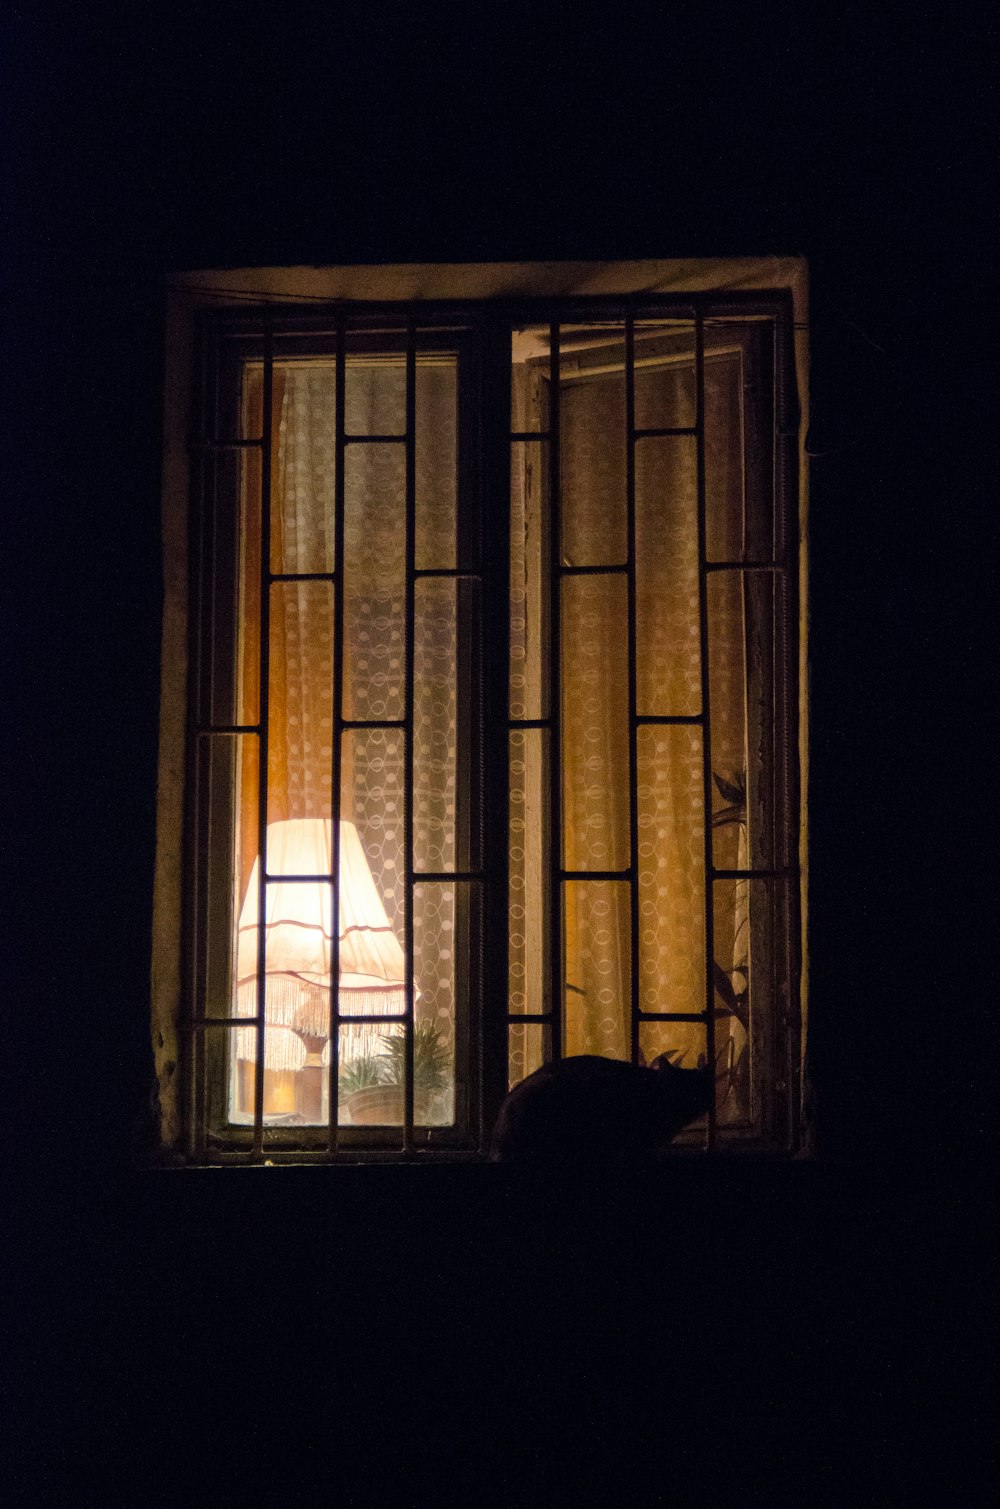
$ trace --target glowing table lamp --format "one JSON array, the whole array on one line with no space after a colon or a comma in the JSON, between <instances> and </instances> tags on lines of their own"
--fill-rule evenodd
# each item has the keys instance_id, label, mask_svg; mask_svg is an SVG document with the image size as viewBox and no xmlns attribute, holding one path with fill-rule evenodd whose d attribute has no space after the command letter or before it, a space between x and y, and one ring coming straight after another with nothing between
<instances>
[{"instance_id":1,"label":"glowing table lamp","mask_svg":"<svg viewBox=\"0 0 1000 1509\"><path fill-rule=\"evenodd\" d=\"M283 1071L313 1070L302 1109L306 1120L321 1121L323 1047L329 1037L332 889L329 883L277 879L266 885L264 1010L265 1014L265 1069ZM354 823L340 822L338 909L340 1011L344 1014L394 1015L405 1011L405 959L379 896ZM266 868L270 876L329 875L331 868L332 823L330 819L292 819L267 825ZM236 1015L250 1017L257 1013L259 859L255 860L239 919L237 949ZM354 1024L341 1029L341 1062L380 1051L380 1033L376 1026ZM256 1061L256 1027L237 1028L237 1058L250 1062Z\"/></svg>"}]
</instances>

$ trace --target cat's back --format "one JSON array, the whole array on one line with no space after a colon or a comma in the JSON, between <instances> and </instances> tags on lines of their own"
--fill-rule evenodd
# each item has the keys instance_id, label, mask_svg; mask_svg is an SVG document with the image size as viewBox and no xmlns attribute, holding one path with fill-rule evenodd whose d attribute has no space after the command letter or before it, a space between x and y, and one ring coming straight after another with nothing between
<instances>
[{"instance_id":1,"label":"cat's back","mask_svg":"<svg viewBox=\"0 0 1000 1509\"><path fill-rule=\"evenodd\" d=\"M589 1163L648 1161L672 1133L665 1114L667 1089L657 1071L594 1055L579 1055L545 1065L514 1087L501 1107L494 1132L493 1155L498 1162L584 1161Z\"/></svg>"}]
</instances>

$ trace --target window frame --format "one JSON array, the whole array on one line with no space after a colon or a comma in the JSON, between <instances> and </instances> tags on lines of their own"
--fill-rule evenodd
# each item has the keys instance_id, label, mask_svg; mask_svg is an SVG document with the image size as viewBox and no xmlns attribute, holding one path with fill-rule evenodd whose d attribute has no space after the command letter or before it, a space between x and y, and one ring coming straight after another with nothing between
<instances>
[{"instance_id":1,"label":"window frame","mask_svg":"<svg viewBox=\"0 0 1000 1509\"><path fill-rule=\"evenodd\" d=\"M450 321L465 326L487 356L475 377L478 400L479 513L485 529L480 543L483 638L481 790L505 793L502 802L483 801L484 879L483 957L506 956L509 613L508 468L488 464L489 457L508 453L510 326L550 318L617 319L628 305L671 315L710 310L713 319L759 313L773 319L782 350L775 372L775 513L782 511L788 544L789 629L800 640L796 673L804 666L805 628L799 596L804 567L806 497L800 444L805 421L804 265L784 258L783 279L774 279L778 259L759 259L752 267L760 288L681 287L651 294L647 287L603 292L467 298L325 300L306 296L306 308L276 286L270 299L260 290L222 291L228 275L191 274L172 292L168 338L164 534L168 590L164 619L164 644L177 648L178 630L195 598L196 555L187 536L194 516L177 517L181 479L191 486L191 373L199 367L194 330L244 323L327 331L346 306L359 325L404 324L408 313L424 330ZM506 970L483 971L484 990L479 1013L470 1015L470 1070L478 1085L465 1134L408 1137L409 1147L401 1150L399 1129L371 1129L362 1148L349 1136L335 1153L327 1149L327 1129L271 1128L254 1149L207 1148L198 1137L190 1077L194 1055L183 1053L185 1026L191 1044L199 1037L186 1023L182 969L185 927L176 927L178 892L191 896L182 879L197 861L190 766L178 773L176 728L170 765L161 728L161 801L158 816L157 893L154 914L154 1038L164 1152L188 1162L267 1162L396 1161L418 1153L441 1160L483 1157L497 1107L506 1092L507 1029ZM782 739L792 752L790 767L801 787L787 794L789 820L798 815L791 910L797 933L791 945L802 1006L786 1011L786 1125L765 1138L724 1145L726 1152L794 1152L799 1144L798 1112L805 1002L805 681L800 674L788 693ZM192 700L199 679L185 653L182 666L164 664L164 713L181 680ZM177 774L187 812L187 838L177 844ZM183 552L191 574L186 592L171 576L170 568ZM185 649L194 657L198 624L184 622ZM173 901L175 929L165 927L164 912ZM174 796L172 812L164 814L164 794ZM194 726L193 700L188 701L187 728ZM194 920L189 907L185 933L189 941ZM796 387L802 394L801 413L796 413ZM177 383L187 378L187 403ZM210 292L201 280L219 280ZM183 1075L190 1089L177 1091ZM620 279L622 265L609 265ZM253 307L240 313L245 297Z\"/></svg>"}]
</instances>

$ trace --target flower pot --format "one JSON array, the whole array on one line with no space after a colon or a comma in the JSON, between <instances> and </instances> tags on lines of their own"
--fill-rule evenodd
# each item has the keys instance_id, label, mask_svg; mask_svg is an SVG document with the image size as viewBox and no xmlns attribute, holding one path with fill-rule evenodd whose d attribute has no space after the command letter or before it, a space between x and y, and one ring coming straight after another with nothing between
<instances>
[{"instance_id":1,"label":"flower pot","mask_svg":"<svg viewBox=\"0 0 1000 1509\"><path fill-rule=\"evenodd\" d=\"M399 1085L374 1085L355 1091L347 1097L347 1106L353 1124L389 1126L402 1126L404 1121L404 1100L403 1087ZM416 1124L428 1124L430 1112L430 1094L417 1088L414 1095L414 1120Z\"/></svg>"}]
</instances>

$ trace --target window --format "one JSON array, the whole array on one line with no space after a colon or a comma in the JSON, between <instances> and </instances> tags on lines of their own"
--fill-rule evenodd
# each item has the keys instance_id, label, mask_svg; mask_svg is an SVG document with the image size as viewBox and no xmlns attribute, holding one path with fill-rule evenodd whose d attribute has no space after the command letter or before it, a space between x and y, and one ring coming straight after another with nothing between
<instances>
[{"instance_id":1,"label":"window","mask_svg":"<svg viewBox=\"0 0 1000 1509\"><path fill-rule=\"evenodd\" d=\"M189 323L197 344L176 352L176 385L195 383L184 425L190 505L187 661L165 660L164 705L185 686L184 830L164 748L154 970L161 1090L166 1138L198 1160L272 1160L481 1152L503 1093L549 1057L579 1053L716 1066L716 1104L685 1145L741 1148L794 1146L801 1044L797 409L792 295L782 283L758 292L683 289L468 297L458 268L435 295L282 298L215 289ZM168 394L167 649L178 644L169 569L183 467Z\"/></svg>"}]
</instances>

